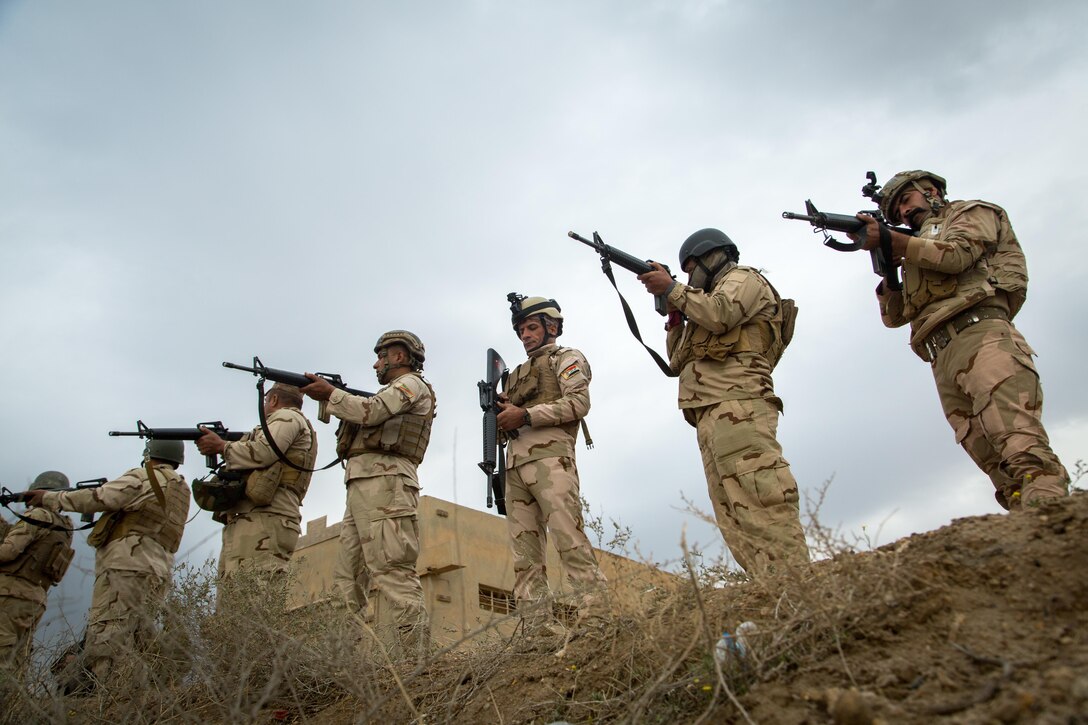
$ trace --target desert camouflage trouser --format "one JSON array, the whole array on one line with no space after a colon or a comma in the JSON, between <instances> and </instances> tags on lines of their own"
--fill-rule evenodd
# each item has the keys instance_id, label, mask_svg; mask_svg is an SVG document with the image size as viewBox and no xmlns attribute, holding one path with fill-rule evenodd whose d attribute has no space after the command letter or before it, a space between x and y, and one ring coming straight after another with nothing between
<instances>
[{"instance_id":1,"label":"desert camouflage trouser","mask_svg":"<svg viewBox=\"0 0 1088 725\"><path fill-rule=\"evenodd\" d=\"M374 612L375 620L379 625L394 624L402 626L426 625L427 620L422 587L415 567L420 549L417 516L419 489L415 482L404 476L389 475L385 476L351 479L347 490L347 506L341 527L339 556L334 572L334 586L349 607L365 615L368 602L368 591L372 589L377 591Z\"/></svg>"},{"instance_id":2,"label":"desert camouflage trouser","mask_svg":"<svg viewBox=\"0 0 1088 725\"><path fill-rule=\"evenodd\" d=\"M1042 499L1063 496L1068 492L1069 475L1052 450L1041 420L1043 397L1038 375L1032 359L1034 352L1012 323L1002 320L984 320L956 334L931 365L945 415L954 431L956 440L992 481L998 502L1005 508L1018 508L1018 498L1025 504Z\"/></svg>"},{"instance_id":3,"label":"desert camouflage trouser","mask_svg":"<svg viewBox=\"0 0 1088 725\"><path fill-rule=\"evenodd\" d=\"M151 642L155 633L154 606L164 601L167 582L148 572L106 569L96 576L88 618L85 653L86 666L100 682L107 678L116 660L126 653L139 652Z\"/></svg>"},{"instance_id":4,"label":"desert camouflage trouser","mask_svg":"<svg viewBox=\"0 0 1088 725\"><path fill-rule=\"evenodd\" d=\"M578 473L574 459L569 457L552 457L529 462L507 470L506 485L507 523L511 542L515 575L514 594L518 609L531 629L551 620L550 589L547 577L545 551L548 531L552 536L563 568L571 585L580 598L581 612L588 616L603 616L603 590L606 580L600 570L591 545L584 531Z\"/></svg>"},{"instance_id":5,"label":"desert camouflage trouser","mask_svg":"<svg viewBox=\"0 0 1088 725\"><path fill-rule=\"evenodd\" d=\"M243 566L277 573L286 572L302 530L298 523L284 516L263 512L249 512L233 517L223 530L221 555L219 562L219 577L229 576Z\"/></svg>"},{"instance_id":6,"label":"desert camouflage trouser","mask_svg":"<svg viewBox=\"0 0 1088 725\"><path fill-rule=\"evenodd\" d=\"M723 538L737 562L748 574L760 574L777 562L808 563L809 555L799 517L799 498L797 484L776 438L779 411L770 401L758 399L725 401L695 410L697 435L710 497Z\"/></svg>"},{"instance_id":7,"label":"desert camouflage trouser","mask_svg":"<svg viewBox=\"0 0 1088 725\"><path fill-rule=\"evenodd\" d=\"M34 631L45 611L45 607L39 603L16 597L0 596L0 669L14 671L19 670L27 662Z\"/></svg>"}]
</instances>

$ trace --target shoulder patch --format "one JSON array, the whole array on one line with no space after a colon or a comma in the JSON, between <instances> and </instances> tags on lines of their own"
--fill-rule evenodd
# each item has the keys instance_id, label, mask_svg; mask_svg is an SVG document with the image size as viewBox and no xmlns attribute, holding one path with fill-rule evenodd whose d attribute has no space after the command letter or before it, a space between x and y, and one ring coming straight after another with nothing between
<instances>
[{"instance_id":1,"label":"shoulder patch","mask_svg":"<svg viewBox=\"0 0 1088 725\"><path fill-rule=\"evenodd\" d=\"M410 401L414 399L416 393L410 389L406 384L402 383L397 383L393 387L404 395L406 399Z\"/></svg>"},{"instance_id":2,"label":"shoulder patch","mask_svg":"<svg viewBox=\"0 0 1088 725\"><path fill-rule=\"evenodd\" d=\"M569 364L561 371L560 375L564 380L568 380L574 376L582 372L581 370L580 363L576 361Z\"/></svg>"}]
</instances>

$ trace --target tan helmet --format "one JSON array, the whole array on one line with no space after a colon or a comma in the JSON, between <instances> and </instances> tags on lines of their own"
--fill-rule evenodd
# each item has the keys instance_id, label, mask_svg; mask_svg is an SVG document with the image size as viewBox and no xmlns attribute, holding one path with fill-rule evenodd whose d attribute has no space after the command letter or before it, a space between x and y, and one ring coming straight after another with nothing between
<instances>
[{"instance_id":1,"label":"tan helmet","mask_svg":"<svg viewBox=\"0 0 1088 725\"><path fill-rule=\"evenodd\" d=\"M39 474L29 488L29 490L64 490L70 488L70 482L67 476L61 472L50 470Z\"/></svg>"},{"instance_id":2,"label":"tan helmet","mask_svg":"<svg viewBox=\"0 0 1088 725\"><path fill-rule=\"evenodd\" d=\"M405 330L391 330L380 336L374 347L374 352L377 353L384 348L394 344L401 344L410 352L410 366L412 370L421 371L425 360L425 347L420 338L412 332Z\"/></svg>"},{"instance_id":3,"label":"tan helmet","mask_svg":"<svg viewBox=\"0 0 1088 725\"><path fill-rule=\"evenodd\" d=\"M946 181L943 177L925 170L913 170L899 172L886 182L880 192L880 210L887 221L892 224L901 224L897 208L897 197L910 185L925 194L920 182L924 179L932 179L942 198L946 192ZM938 199L930 199L930 203L935 211L940 208L942 201Z\"/></svg>"},{"instance_id":4,"label":"tan helmet","mask_svg":"<svg viewBox=\"0 0 1088 725\"><path fill-rule=\"evenodd\" d=\"M557 321L561 332L563 318L560 305L553 299L548 299L540 296L528 297L512 292L507 295L512 315L512 325L515 330L520 322L533 315L542 315Z\"/></svg>"}]
</instances>

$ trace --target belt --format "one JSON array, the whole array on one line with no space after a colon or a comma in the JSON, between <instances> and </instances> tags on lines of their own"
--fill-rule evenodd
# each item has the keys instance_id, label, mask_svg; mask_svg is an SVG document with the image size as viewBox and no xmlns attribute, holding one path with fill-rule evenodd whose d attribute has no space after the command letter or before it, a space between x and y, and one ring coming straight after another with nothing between
<instances>
[{"instance_id":1,"label":"belt","mask_svg":"<svg viewBox=\"0 0 1088 725\"><path fill-rule=\"evenodd\" d=\"M1007 321L1009 317L1007 312L1003 308L984 306L969 309L957 315L941 326L927 337L923 344L923 348L926 353L928 362L935 361L937 354L947 346L954 336L971 326L985 320L998 319Z\"/></svg>"}]
</instances>

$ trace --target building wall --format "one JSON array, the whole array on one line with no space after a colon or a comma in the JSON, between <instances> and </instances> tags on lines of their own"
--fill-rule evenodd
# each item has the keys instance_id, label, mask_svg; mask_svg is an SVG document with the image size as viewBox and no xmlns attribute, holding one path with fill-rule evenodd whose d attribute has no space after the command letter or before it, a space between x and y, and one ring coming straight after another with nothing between
<instances>
[{"instance_id":1,"label":"building wall","mask_svg":"<svg viewBox=\"0 0 1088 725\"><path fill-rule=\"evenodd\" d=\"M417 565L431 622L432 635L438 644L449 644L473 633L493 633L503 636L512 635L517 619L511 616L514 576L505 518L424 495L419 506L421 553ZM308 523L296 549L297 580L294 602L298 606L330 598L332 590L332 574L338 553L339 522L329 525L323 517ZM673 576L654 567L599 550L595 550L602 571L608 579L610 594L637 606L653 589ZM558 599L571 592L554 547L547 546L547 566L549 582Z\"/></svg>"}]
</instances>

